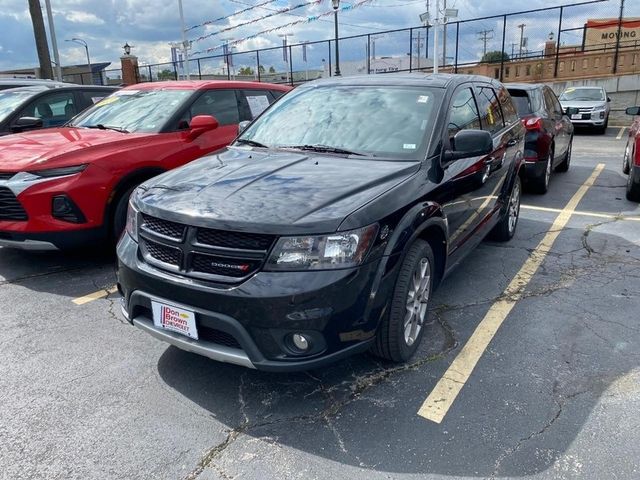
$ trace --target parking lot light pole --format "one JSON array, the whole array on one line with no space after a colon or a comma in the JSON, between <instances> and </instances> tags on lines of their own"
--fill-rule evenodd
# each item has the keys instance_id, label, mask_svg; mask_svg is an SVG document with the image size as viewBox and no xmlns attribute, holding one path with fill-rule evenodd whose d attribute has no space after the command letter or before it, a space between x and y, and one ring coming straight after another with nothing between
<instances>
[{"instance_id":1,"label":"parking lot light pole","mask_svg":"<svg viewBox=\"0 0 640 480\"><path fill-rule=\"evenodd\" d=\"M335 62L336 66L335 67L335 76L341 76L340 68L339 63L339 42L338 37L339 39L338 28L338 12L340 0L332 0L332 4L334 11L335 35L335 58L336 56Z\"/></svg>"},{"instance_id":2,"label":"parking lot light pole","mask_svg":"<svg viewBox=\"0 0 640 480\"><path fill-rule=\"evenodd\" d=\"M81 45L84 46L86 54L88 68L89 74L89 80L91 84L93 84L93 80L92 69L89 52L88 46L87 42L82 39L74 37L75 38L65 40L65 41L70 42L76 43Z\"/></svg>"}]
</instances>

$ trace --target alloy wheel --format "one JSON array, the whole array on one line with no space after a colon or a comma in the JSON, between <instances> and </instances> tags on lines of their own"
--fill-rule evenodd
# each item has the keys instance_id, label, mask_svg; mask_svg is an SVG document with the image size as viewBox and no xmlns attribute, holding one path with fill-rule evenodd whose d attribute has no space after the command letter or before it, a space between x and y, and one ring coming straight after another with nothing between
<instances>
[{"instance_id":1,"label":"alloy wheel","mask_svg":"<svg viewBox=\"0 0 640 480\"><path fill-rule=\"evenodd\" d=\"M545 173L544 185L545 189L545 191L548 186L550 181L550 179L552 168L552 162L553 154L551 151L548 156Z\"/></svg>"},{"instance_id":2,"label":"alloy wheel","mask_svg":"<svg viewBox=\"0 0 640 480\"><path fill-rule=\"evenodd\" d=\"M406 305L406 312L404 320L404 339L407 346L412 346L419 337L426 316L431 288L431 269L430 264L427 258L422 258L418 263L414 271L408 293Z\"/></svg>"}]
</instances>

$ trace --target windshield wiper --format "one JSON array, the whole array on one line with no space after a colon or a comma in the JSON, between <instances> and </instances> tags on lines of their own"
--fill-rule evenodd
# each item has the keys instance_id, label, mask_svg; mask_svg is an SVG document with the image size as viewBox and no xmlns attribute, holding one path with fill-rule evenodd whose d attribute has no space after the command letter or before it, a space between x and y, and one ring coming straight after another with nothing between
<instances>
[{"instance_id":1,"label":"windshield wiper","mask_svg":"<svg viewBox=\"0 0 640 480\"><path fill-rule=\"evenodd\" d=\"M240 143L248 145L254 147L268 148L267 146L259 142L253 140L245 139L238 139L237 138L236 143Z\"/></svg>"},{"instance_id":2,"label":"windshield wiper","mask_svg":"<svg viewBox=\"0 0 640 480\"><path fill-rule=\"evenodd\" d=\"M81 127L93 129L107 130L111 130L116 131L122 133L130 133L129 131L123 128L115 126L111 126L102 124L97 124L93 125L84 125Z\"/></svg>"},{"instance_id":3,"label":"windshield wiper","mask_svg":"<svg viewBox=\"0 0 640 480\"><path fill-rule=\"evenodd\" d=\"M366 154L345 149L341 148L318 144L312 145L306 144L308 145L292 145L282 146L279 148L302 150L307 151L311 151L323 153L332 153L341 154L362 156L366 156Z\"/></svg>"}]
</instances>

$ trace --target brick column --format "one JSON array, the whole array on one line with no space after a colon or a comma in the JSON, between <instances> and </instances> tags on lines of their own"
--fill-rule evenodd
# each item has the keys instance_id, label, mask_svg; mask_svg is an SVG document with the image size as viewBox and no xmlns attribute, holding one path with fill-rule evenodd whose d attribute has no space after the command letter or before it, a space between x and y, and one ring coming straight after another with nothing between
<instances>
[{"instance_id":1,"label":"brick column","mask_svg":"<svg viewBox=\"0 0 640 480\"><path fill-rule=\"evenodd\" d=\"M122 78L123 84L128 85L139 83L139 79L138 60L136 56L130 55L125 55L121 57L120 56L122 73Z\"/></svg>"}]
</instances>

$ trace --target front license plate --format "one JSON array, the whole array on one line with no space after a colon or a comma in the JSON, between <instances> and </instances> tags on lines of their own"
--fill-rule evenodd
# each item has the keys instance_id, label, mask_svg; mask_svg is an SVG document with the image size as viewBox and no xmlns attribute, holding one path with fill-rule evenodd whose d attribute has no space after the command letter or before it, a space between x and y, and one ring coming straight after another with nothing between
<instances>
[{"instance_id":1,"label":"front license plate","mask_svg":"<svg viewBox=\"0 0 640 480\"><path fill-rule=\"evenodd\" d=\"M155 327L172 331L197 340L198 336L194 312L185 309L162 303L152 301L153 320Z\"/></svg>"},{"instance_id":2,"label":"front license plate","mask_svg":"<svg viewBox=\"0 0 640 480\"><path fill-rule=\"evenodd\" d=\"M572 114L571 117L571 119L575 119L579 120L583 117L582 116L581 114Z\"/></svg>"}]
</instances>

